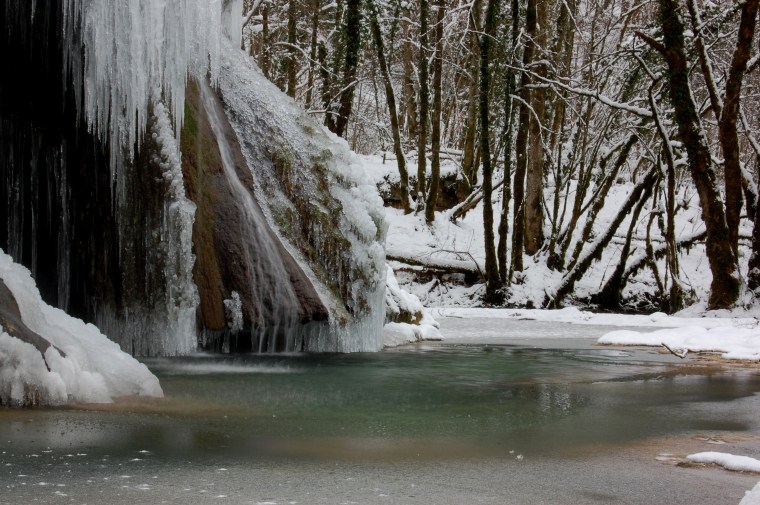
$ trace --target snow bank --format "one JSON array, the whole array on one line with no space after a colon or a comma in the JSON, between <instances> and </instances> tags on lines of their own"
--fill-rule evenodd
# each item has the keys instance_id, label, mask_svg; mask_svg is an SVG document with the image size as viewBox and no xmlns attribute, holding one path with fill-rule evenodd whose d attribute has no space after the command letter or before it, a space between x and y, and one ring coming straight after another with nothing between
<instances>
[{"instance_id":1,"label":"snow bank","mask_svg":"<svg viewBox=\"0 0 760 505\"><path fill-rule=\"evenodd\" d=\"M687 460L695 463L714 464L721 466L729 470L743 472L760 472L760 460L750 457L733 455L729 453L715 452L703 452L694 454L687 455Z\"/></svg>"},{"instance_id":2,"label":"snow bank","mask_svg":"<svg viewBox=\"0 0 760 505\"><path fill-rule=\"evenodd\" d=\"M425 341L442 340L442 336L437 326L438 323L434 321L436 325L424 323L418 325L406 323L393 323L395 322L386 323L383 329L383 347L388 348L413 343Z\"/></svg>"},{"instance_id":3,"label":"snow bank","mask_svg":"<svg viewBox=\"0 0 760 505\"><path fill-rule=\"evenodd\" d=\"M666 345L677 352L708 352L721 353L723 358L741 360L760 360L760 329L755 328L749 329L723 326L708 329L694 326L688 326L680 328L664 329L648 333L622 330L608 333L601 337L598 342L604 344L657 346Z\"/></svg>"},{"instance_id":4,"label":"snow bank","mask_svg":"<svg viewBox=\"0 0 760 505\"><path fill-rule=\"evenodd\" d=\"M753 317L717 318L695 317L682 317L670 316L661 312L657 312L647 315L637 315L606 313L595 313L571 307L556 310L534 309L507 309L446 307L433 309L435 315L443 317L474 318L503 318L523 320L532 320L548 322L560 322L576 324L602 326L626 326L633 327L668 328L697 327L701 328L740 327L756 327L760 321Z\"/></svg>"},{"instance_id":5,"label":"snow bank","mask_svg":"<svg viewBox=\"0 0 760 505\"><path fill-rule=\"evenodd\" d=\"M128 395L159 396L163 394L157 378L142 364L120 350L117 344L109 340L94 326L69 316L62 311L45 304L28 270L15 262L0 249L0 277L13 294L19 306L23 322L33 331L42 336L65 353L65 358L53 346L47 349L44 360L38 349L0 330L0 404L17 406L34 404L59 405L67 402L110 403L115 397Z\"/></svg>"}]
</instances>

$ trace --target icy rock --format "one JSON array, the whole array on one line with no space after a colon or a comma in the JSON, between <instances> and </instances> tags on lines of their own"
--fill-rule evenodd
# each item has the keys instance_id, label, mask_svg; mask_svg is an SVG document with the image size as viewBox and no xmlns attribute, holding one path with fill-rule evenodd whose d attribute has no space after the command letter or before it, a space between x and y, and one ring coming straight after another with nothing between
<instances>
[{"instance_id":1,"label":"icy rock","mask_svg":"<svg viewBox=\"0 0 760 505\"><path fill-rule=\"evenodd\" d=\"M392 269L387 266L386 289L385 301L386 305L386 323L383 330L383 347L390 347L427 340L441 340L442 336L438 329L439 324L422 304L417 296L406 291L400 287Z\"/></svg>"},{"instance_id":2,"label":"icy rock","mask_svg":"<svg viewBox=\"0 0 760 505\"><path fill-rule=\"evenodd\" d=\"M222 29L220 0L121 0L90 2L82 0L64 0L64 31L71 75L83 81L73 83L77 88L84 87L83 102L86 121L92 130L103 140L108 139L111 145L112 167L114 177L124 147L128 153L146 130L149 104L157 89L164 96L175 122L175 133L180 131L184 112L185 86L188 74L201 79L210 71L213 80L218 74L220 43ZM83 48L75 42L80 37Z\"/></svg>"},{"instance_id":3,"label":"icy rock","mask_svg":"<svg viewBox=\"0 0 760 505\"><path fill-rule=\"evenodd\" d=\"M386 229L381 198L358 157L350 151L346 142L326 130L264 77L249 57L226 38L222 43L223 50L219 86L225 109L253 178L255 196L269 224L315 287L330 315L330 325L315 325L305 339L307 350L328 351L369 351L382 349L382 329L385 317L384 304L386 274L384 245Z\"/></svg>"}]
</instances>

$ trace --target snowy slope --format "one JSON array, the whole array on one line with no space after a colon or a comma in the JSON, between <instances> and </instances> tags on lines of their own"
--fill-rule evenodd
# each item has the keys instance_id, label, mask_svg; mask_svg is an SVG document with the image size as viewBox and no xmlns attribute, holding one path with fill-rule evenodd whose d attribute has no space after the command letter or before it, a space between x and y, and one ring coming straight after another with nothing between
<instances>
[{"instance_id":1,"label":"snowy slope","mask_svg":"<svg viewBox=\"0 0 760 505\"><path fill-rule=\"evenodd\" d=\"M411 262L470 271L477 275L484 270L485 261L483 221L483 206L480 204L458 221L452 223L449 211L437 213L434 224L426 225L422 213L405 215L400 209L385 208L388 225L387 256L402 258ZM525 269L510 287L507 302L509 306L540 307L559 285L565 273L552 270L546 267L547 253L540 253L534 258L525 256ZM478 306L484 290L479 282L469 288L457 282L439 282L423 283L413 281L414 274L404 275L400 267L407 271L416 270L401 262L391 262L402 285L418 296L426 306ZM584 299L600 290L619 262L623 243L631 219L630 214L622 223L602 256L576 284L573 296L565 301L565 305L573 305L573 298ZM697 244L680 254L680 277L690 303L706 300L709 291L711 276L703 244ZM677 239L682 240L698 235L704 231L698 199L694 189L685 185L677 196L679 209L676 219ZM628 265L645 256L644 247L649 229L654 249L661 246L662 238L657 219L660 207L651 208L651 201L643 210L635 226L632 248L627 260ZM633 188L631 181L622 179L613 185L593 228L592 240L584 245L581 255L586 254L594 240L607 228ZM399 180L395 159L381 154L363 157L365 166L379 188L386 188ZM657 288L651 268L646 267L633 277L623 292L624 299L644 304L653 297ZM745 277L749 254L748 241L740 243L739 265ZM571 190L566 200L562 199L560 209L566 207L562 227L567 227L574 196ZM585 218L583 214L571 241L567 257L569 261L582 231ZM501 205L501 191L494 191L495 234L498 241L498 215ZM752 223L745 218L741 223L740 236L747 237L752 233ZM450 173L457 170L456 161L448 160L443 163L442 172ZM667 270L663 259L657 263L661 278ZM511 251L512 210L510 205L510 232L507 251ZM545 219L545 236L550 234L550 221ZM548 186L546 196L548 203L554 188Z\"/></svg>"}]
</instances>

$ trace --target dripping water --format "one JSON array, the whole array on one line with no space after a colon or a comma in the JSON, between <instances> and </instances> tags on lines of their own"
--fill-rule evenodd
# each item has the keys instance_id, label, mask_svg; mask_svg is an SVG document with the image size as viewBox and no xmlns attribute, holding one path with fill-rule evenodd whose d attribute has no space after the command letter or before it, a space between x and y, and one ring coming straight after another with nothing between
<instances>
[{"instance_id":1,"label":"dripping water","mask_svg":"<svg viewBox=\"0 0 760 505\"><path fill-rule=\"evenodd\" d=\"M232 149L225 135L226 117L208 82L200 81L202 101L220 152L224 174L239 206L243 218L239 224L241 237L246 237L245 264L242 268L247 269L248 279L252 300L243 300L243 311L249 315L253 326L251 330L252 348L259 352L288 351L299 350L303 344L298 342L299 320L299 302L290 280L290 276L284 264L274 236L259 206L254 200L251 193L240 180L233 160ZM246 301L253 306L246 307Z\"/></svg>"}]
</instances>

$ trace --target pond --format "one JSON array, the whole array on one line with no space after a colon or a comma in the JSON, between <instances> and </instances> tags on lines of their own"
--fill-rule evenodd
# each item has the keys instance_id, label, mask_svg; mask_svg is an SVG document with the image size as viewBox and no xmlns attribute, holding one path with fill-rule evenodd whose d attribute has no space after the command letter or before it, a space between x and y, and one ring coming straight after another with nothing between
<instances>
[{"instance_id":1,"label":"pond","mask_svg":"<svg viewBox=\"0 0 760 505\"><path fill-rule=\"evenodd\" d=\"M654 460L670 448L709 442L740 441L745 451L757 449L760 377L752 368L705 366L651 350L593 346L593 339L606 329L524 321L442 320L445 340L367 354L319 355L206 355L145 361L159 378L167 398L150 401L129 400L112 406L0 411L0 503L434 503L736 503L758 478L709 469L681 468ZM697 450L729 450L707 445Z\"/></svg>"}]
</instances>

